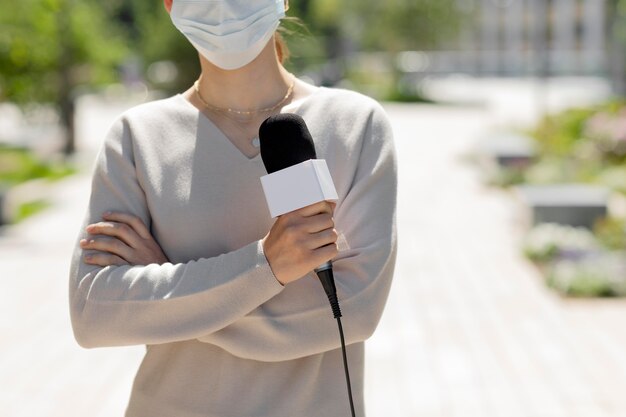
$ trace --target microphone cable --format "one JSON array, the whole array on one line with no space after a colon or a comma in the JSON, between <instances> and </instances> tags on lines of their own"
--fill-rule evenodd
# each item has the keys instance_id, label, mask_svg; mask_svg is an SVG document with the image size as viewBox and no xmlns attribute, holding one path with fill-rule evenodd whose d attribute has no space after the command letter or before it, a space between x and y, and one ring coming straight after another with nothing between
<instances>
[{"instance_id":1,"label":"microphone cable","mask_svg":"<svg viewBox=\"0 0 626 417\"><path fill-rule=\"evenodd\" d=\"M316 274L320 280L329 301L334 317L337 321L340 336L343 360L345 374L351 413L351 417L355 417L355 413L352 394L349 371L348 367L345 341L341 319L342 316L337 296L332 267L331 262L328 262L315 269Z\"/></svg>"}]
</instances>

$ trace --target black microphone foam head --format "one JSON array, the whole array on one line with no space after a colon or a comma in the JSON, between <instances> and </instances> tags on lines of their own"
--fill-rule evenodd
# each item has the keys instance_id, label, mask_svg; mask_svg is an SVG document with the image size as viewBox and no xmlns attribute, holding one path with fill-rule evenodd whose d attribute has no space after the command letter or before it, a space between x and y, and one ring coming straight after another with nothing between
<instances>
[{"instance_id":1,"label":"black microphone foam head","mask_svg":"<svg viewBox=\"0 0 626 417\"><path fill-rule=\"evenodd\" d=\"M284 113L271 116L262 123L259 130L260 150L261 156L266 169L269 174L311 159L316 159L316 153L312 137L303 119L298 115L290 113Z\"/></svg>"}]
</instances>

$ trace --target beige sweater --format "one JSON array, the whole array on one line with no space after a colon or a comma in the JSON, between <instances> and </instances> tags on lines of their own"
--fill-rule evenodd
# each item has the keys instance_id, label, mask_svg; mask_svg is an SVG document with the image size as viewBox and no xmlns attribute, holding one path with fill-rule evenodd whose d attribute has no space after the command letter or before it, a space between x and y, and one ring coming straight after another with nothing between
<instances>
[{"instance_id":1,"label":"beige sweater","mask_svg":"<svg viewBox=\"0 0 626 417\"><path fill-rule=\"evenodd\" d=\"M136 377L126 415L153 417L330 417L350 415L337 326L320 283L313 273L284 287L274 277L261 249L260 241L272 224L258 177L266 173L260 156L248 160L212 123L180 95L130 109L114 123L97 158L88 210L75 245L70 274L70 311L76 339L84 347L147 344L147 351ZM321 88L292 111L304 117L315 141L318 157L326 160L340 196L335 214L336 229L346 238L344 247L334 261L335 278L342 310L357 415L364 416L363 387L364 341L373 333L381 316L392 278L396 248L395 214L396 196L396 166L391 130L383 110L375 101L352 91ZM162 264L99 267L82 263L78 240L86 236L85 225L99 221L106 210L129 212L143 218L171 263Z\"/></svg>"}]
</instances>

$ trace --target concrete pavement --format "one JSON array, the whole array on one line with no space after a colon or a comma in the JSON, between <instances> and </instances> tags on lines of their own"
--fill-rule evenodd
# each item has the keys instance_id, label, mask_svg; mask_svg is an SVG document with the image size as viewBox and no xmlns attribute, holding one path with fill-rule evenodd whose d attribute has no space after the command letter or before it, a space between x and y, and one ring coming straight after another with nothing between
<instances>
[{"instance_id":1,"label":"concrete pavement","mask_svg":"<svg viewBox=\"0 0 626 417\"><path fill-rule=\"evenodd\" d=\"M527 215L508 193L483 187L476 170L464 158L494 119L490 111L402 106L387 106L397 134L400 162L400 184L399 213L400 241L396 280L379 330L368 343L367 394L370 416L487 417L626 417L626 399L622 393L626 383L626 331L623 322L626 312L625 300L570 301L562 299L546 288L536 270L522 257L518 249Z\"/></svg>"},{"instance_id":2,"label":"concrete pavement","mask_svg":"<svg viewBox=\"0 0 626 417\"><path fill-rule=\"evenodd\" d=\"M15 226L0 228L0 278L4 287L0 321L0 415L10 417L28 417L119 416L123 414L134 374L142 355L143 347L84 350L74 340L69 319L68 300L68 282L69 260L89 196L91 166L103 134L116 116L130 104L105 103L88 99L79 109L78 134L81 153L78 158L83 173L56 183L53 204L49 209Z\"/></svg>"},{"instance_id":3,"label":"concrete pavement","mask_svg":"<svg viewBox=\"0 0 626 417\"><path fill-rule=\"evenodd\" d=\"M494 123L491 109L393 105L387 108L394 127L400 163L399 227L400 243L396 278L380 327L367 345L366 400L369 417L472 417L626 417L626 326L622 326L626 311L625 301L565 301L546 289L536 271L518 253L524 215L510 195L481 186L476 170L462 158L485 130ZM68 317L67 288L68 261L89 193L89 173L58 183L58 198L52 208L0 234L0 277L5 287L0 320L0 411L5 416L122 416L133 378L143 351L142 347L83 350L74 342ZM94 111L83 114L84 149L90 156L118 108L105 113L92 103Z\"/></svg>"}]
</instances>

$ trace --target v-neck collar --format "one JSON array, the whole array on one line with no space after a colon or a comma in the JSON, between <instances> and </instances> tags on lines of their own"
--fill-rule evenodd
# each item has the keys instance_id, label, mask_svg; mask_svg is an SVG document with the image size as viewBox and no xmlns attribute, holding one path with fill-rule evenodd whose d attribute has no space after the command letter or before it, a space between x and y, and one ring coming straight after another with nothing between
<instances>
[{"instance_id":1,"label":"v-neck collar","mask_svg":"<svg viewBox=\"0 0 626 417\"><path fill-rule=\"evenodd\" d=\"M240 158L242 158L250 162L261 161L260 148L256 155L249 157L243 153L217 125L199 109L186 99L183 95L179 93L174 97L184 102L188 108L196 112L195 116L200 123L207 125L219 136L219 140L227 142L228 147L238 154ZM317 96L327 88L321 86L314 92L300 100L290 104L282 108L280 113L291 113L300 115L312 98ZM293 109L291 105L295 105Z\"/></svg>"}]
</instances>

